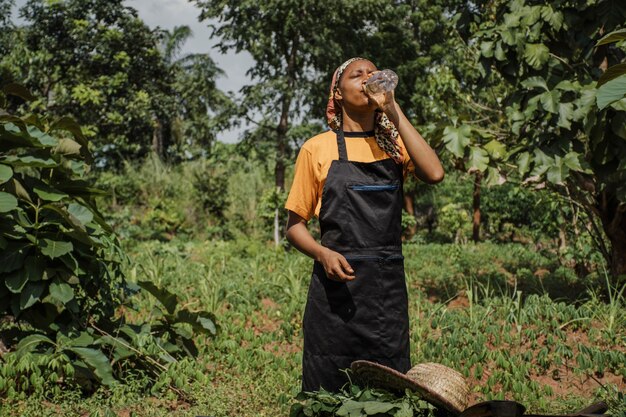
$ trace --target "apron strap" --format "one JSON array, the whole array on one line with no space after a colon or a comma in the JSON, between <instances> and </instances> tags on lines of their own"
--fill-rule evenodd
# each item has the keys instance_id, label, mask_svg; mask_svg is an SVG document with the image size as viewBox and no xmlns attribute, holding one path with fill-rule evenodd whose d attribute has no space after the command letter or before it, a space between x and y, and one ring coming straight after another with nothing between
<instances>
[{"instance_id":1,"label":"apron strap","mask_svg":"<svg viewBox=\"0 0 626 417\"><path fill-rule=\"evenodd\" d=\"M343 129L340 129L336 131L337 139L338 150L339 156L339 160L346 161L348 160L347 153L346 144Z\"/></svg>"}]
</instances>

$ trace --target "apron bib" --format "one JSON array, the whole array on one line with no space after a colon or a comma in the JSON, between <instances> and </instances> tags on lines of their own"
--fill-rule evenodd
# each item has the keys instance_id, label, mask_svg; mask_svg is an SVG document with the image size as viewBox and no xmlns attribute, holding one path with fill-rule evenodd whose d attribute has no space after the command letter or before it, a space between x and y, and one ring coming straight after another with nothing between
<instances>
[{"instance_id":1,"label":"apron bib","mask_svg":"<svg viewBox=\"0 0 626 417\"><path fill-rule=\"evenodd\" d=\"M328 279L321 264L315 261L308 293L303 322L304 346L302 391L315 391L323 388L329 391L338 391L348 380L347 375L340 370L348 368L354 360L371 360L390 367L404 373L410 369L408 304L401 243L402 186L403 182L402 167L390 158L370 163L348 161L343 131L337 131L339 159L332 162L324 185L320 212L321 244L344 255L357 276L352 282L342 283Z\"/></svg>"}]
</instances>

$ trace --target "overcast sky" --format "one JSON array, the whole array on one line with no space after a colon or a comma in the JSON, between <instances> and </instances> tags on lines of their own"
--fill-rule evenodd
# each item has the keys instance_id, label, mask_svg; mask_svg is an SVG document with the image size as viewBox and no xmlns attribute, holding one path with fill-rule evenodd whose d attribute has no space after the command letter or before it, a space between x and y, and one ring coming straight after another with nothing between
<instances>
[{"instance_id":1,"label":"overcast sky","mask_svg":"<svg viewBox=\"0 0 626 417\"><path fill-rule=\"evenodd\" d=\"M252 66L253 60L246 52L238 54L230 53L224 55L212 48L216 42L209 39L211 32L206 23L198 22L199 9L186 0L125 0L124 4L137 10L140 18L151 28L158 27L169 30L176 26L187 25L192 29L193 35L182 48L181 54L192 53L209 53L218 66L224 71L225 75L217 80L217 86L220 90L237 92L241 87L250 82L245 73ZM218 136L218 139L228 142L235 142L240 132L238 130L225 132ZM13 18L19 25L17 10L26 3L26 0L16 0Z\"/></svg>"}]
</instances>

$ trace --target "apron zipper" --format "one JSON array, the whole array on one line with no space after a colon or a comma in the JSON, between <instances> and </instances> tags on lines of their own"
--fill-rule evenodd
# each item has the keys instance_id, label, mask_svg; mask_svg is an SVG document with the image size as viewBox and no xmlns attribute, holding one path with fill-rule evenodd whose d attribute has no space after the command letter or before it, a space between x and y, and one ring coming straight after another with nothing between
<instances>
[{"instance_id":1,"label":"apron zipper","mask_svg":"<svg viewBox=\"0 0 626 417\"><path fill-rule=\"evenodd\" d=\"M396 190L399 188L399 184L388 184L386 185L351 185L350 184L349 189L356 191L379 191Z\"/></svg>"}]
</instances>

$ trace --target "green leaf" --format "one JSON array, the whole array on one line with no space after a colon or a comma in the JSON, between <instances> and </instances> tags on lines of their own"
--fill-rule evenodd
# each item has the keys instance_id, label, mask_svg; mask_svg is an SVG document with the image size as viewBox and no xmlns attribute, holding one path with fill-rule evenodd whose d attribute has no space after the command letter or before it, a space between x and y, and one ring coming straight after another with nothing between
<instances>
[{"instance_id":1,"label":"green leaf","mask_svg":"<svg viewBox=\"0 0 626 417\"><path fill-rule=\"evenodd\" d=\"M545 91L549 91L547 84L544 78L539 76L533 76L535 77L530 77L522 81L521 84L524 88L529 89L537 88L538 87L544 89Z\"/></svg>"},{"instance_id":2,"label":"green leaf","mask_svg":"<svg viewBox=\"0 0 626 417\"><path fill-rule=\"evenodd\" d=\"M10 179L11 179L13 175L13 171L11 167L6 165L0 164L0 184L2 184L6 182Z\"/></svg>"},{"instance_id":3,"label":"green leaf","mask_svg":"<svg viewBox=\"0 0 626 417\"><path fill-rule=\"evenodd\" d=\"M494 42L492 41L483 41L480 46L481 52L481 53L484 57L489 58L493 56Z\"/></svg>"},{"instance_id":4,"label":"green leaf","mask_svg":"<svg viewBox=\"0 0 626 417\"><path fill-rule=\"evenodd\" d=\"M570 152L563 157L562 162L570 169L574 171L578 171L582 173L583 169L580 163L579 154L575 152Z\"/></svg>"},{"instance_id":5,"label":"green leaf","mask_svg":"<svg viewBox=\"0 0 626 417\"><path fill-rule=\"evenodd\" d=\"M596 95L598 108L601 110L608 106L610 104L623 98L626 94L626 75L622 75L612 80L607 82L598 88Z\"/></svg>"},{"instance_id":6,"label":"green leaf","mask_svg":"<svg viewBox=\"0 0 626 417\"><path fill-rule=\"evenodd\" d=\"M16 198L11 194L4 192L0 192L0 213L6 213L12 211L18 207L18 202Z\"/></svg>"},{"instance_id":7,"label":"green leaf","mask_svg":"<svg viewBox=\"0 0 626 417\"><path fill-rule=\"evenodd\" d=\"M6 287L13 293L20 293L23 288L28 281L28 276L26 273L25 269L20 269L6 275L5 282Z\"/></svg>"},{"instance_id":8,"label":"green leaf","mask_svg":"<svg viewBox=\"0 0 626 417\"><path fill-rule=\"evenodd\" d=\"M470 144L470 135L472 131L471 127L467 125L463 125L457 128L452 126L446 126L443 133L443 140L446 145L446 148L454 155L459 158L464 157L465 148Z\"/></svg>"},{"instance_id":9,"label":"green leaf","mask_svg":"<svg viewBox=\"0 0 626 417\"><path fill-rule=\"evenodd\" d=\"M55 241L48 239L41 239L40 242L40 249L43 254L53 259L61 256L72 251L73 250L73 246L71 242L67 242Z\"/></svg>"},{"instance_id":10,"label":"green leaf","mask_svg":"<svg viewBox=\"0 0 626 417\"><path fill-rule=\"evenodd\" d=\"M540 101L543 108L547 111L551 113L558 113L558 105L561 97L561 93L557 89L552 91L545 92L540 95Z\"/></svg>"},{"instance_id":11,"label":"green leaf","mask_svg":"<svg viewBox=\"0 0 626 417\"><path fill-rule=\"evenodd\" d=\"M82 347L72 347L68 349L77 354L93 371L103 385L108 386L113 385L116 381L113 376L113 371L110 363L107 357L99 350Z\"/></svg>"},{"instance_id":12,"label":"green leaf","mask_svg":"<svg viewBox=\"0 0 626 417\"><path fill-rule=\"evenodd\" d=\"M387 413L389 411L397 407L396 405L388 403L381 402L375 401L367 401L363 403L363 410L367 415L371 415Z\"/></svg>"},{"instance_id":13,"label":"green leaf","mask_svg":"<svg viewBox=\"0 0 626 417\"><path fill-rule=\"evenodd\" d=\"M44 268L45 266L41 258L34 256L28 256L25 261L24 265L26 273L28 280L34 282L39 281L43 278L44 272Z\"/></svg>"},{"instance_id":14,"label":"green leaf","mask_svg":"<svg viewBox=\"0 0 626 417\"><path fill-rule=\"evenodd\" d=\"M4 159L5 163L8 163L15 167L22 166L27 166L33 168L53 168L58 166L57 162L50 158L45 159L32 156L26 156L20 157L12 155Z\"/></svg>"},{"instance_id":15,"label":"green leaf","mask_svg":"<svg viewBox=\"0 0 626 417\"><path fill-rule=\"evenodd\" d=\"M22 290L20 296L20 309L23 310L28 308L36 303L40 298L44 291L45 287L44 282L28 282Z\"/></svg>"},{"instance_id":16,"label":"green leaf","mask_svg":"<svg viewBox=\"0 0 626 417\"><path fill-rule=\"evenodd\" d=\"M43 200L52 201L56 202L68 197L68 194L62 192L44 183L40 183L32 187L34 192Z\"/></svg>"},{"instance_id":17,"label":"green leaf","mask_svg":"<svg viewBox=\"0 0 626 417\"><path fill-rule=\"evenodd\" d=\"M626 29L619 29L621 30L614 31L609 33L600 39L596 44L596 46L617 42L626 39Z\"/></svg>"},{"instance_id":18,"label":"green leaf","mask_svg":"<svg viewBox=\"0 0 626 417\"><path fill-rule=\"evenodd\" d=\"M468 164L469 162L470 167L477 169L482 172L486 169L489 162L489 158L487 152L483 149L476 147L472 146L470 149L469 159Z\"/></svg>"},{"instance_id":19,"label":"green leaf","mask_svg":"<svg viewBox=\"0 0 626 417\"><path fill-rule=\"evenodd\" d=\"M549 167L546 175L548 181L554 184L563 184L564 179L567 177L569 170L563 163L563 160L559 156L555 156L554 164Z\"/></svg>"},{"instance_id":20,"label":"green leaf","mask_svg":"<svg viewBox=\"0 0 626 417\"><path fill-rule=\"evenodd\" d=\"M622 64L617 64L610 67L604 72L598 81L596 85L598 88L607 82L612 80L622 75L626 74L626 63L620 63Z\"/></svg>"},{"instance_id":21,"label":"green leaf","mask_svg":"<svg viewBox=\"0 0 626 417\"><path fill-rule=\"evenodd\" d=\"M571 121L574 115L574 110L573 103L559 103L558 110L559 115L558 126L562 127L566 129L571 129Z\"/></svg>"},{"instance_id":22,"label":"green leaf","mask_svg":"<svg viewBox=\"0 0 626 417\"><path fill-rule=\"evenodd\" d=\"M72 287L66 283L56 279L50 284L49 289L50 295L55 299L64 304L65 304L74 298L74 291Z\"/></svg>"},{"instance_id":23,"label":"green leaf","mask_svg":"<svg viewBox=\"0 0 626 417\"><path fill-rule=\"evenodd\" d=\"M553 29L557 31L560 30L563 25L564 15L559 11L555 11L550 5L546 5L541 8L541 16L544 20L550 24Z\"/></svg>"},{"instance_id":24,"label":"green leaf","mask_svg":"<svg viewBox=\"0 0 626 417\"><path fill-rule=\"evenodd\" d=\"M31 334L21 339L16 348L16 352L19 358L25 354L33 352L36 348L36 347L42 343L45 343L54 346L55 344L51 339L46 336L42 334Z\"/></svg>"},{"instance_id":25,"label":"green leaf","mask_svg":"<svg viewBox=\"0 0 626 417\"><path fill-rule=\"evenodd\" d=\"M29 251L31 245L29 243L17 242L12 242L7 245L7 248L0 252L0 273L5 272L10 272L22 267L25 258Z\"/></svg>"},{"instance_id":26,"label":"green leaf","mask_svg":"<svg viewBox=\"0 0 626 417\"><path fill-rule=\"evenodd\" d=\"M518 171L522 176L527 173L529 168L530 162L530 156L529 152L522 152L517 158Z\"/></svg>"},{"instance_id":27,"label":"green leaf","mask_svg":"<svg viewBox=\"0 0 626 417\"><path fill-rule=\"evenodd\" d=\"M73 216L83 225L90 223L93 219L93 213L86 207L82 205L76 203L72 203L68 205L68 212Z\"/></svg>"},{"instance_id":28,"label":"green leaf","mask_svg":"<svg viewBox=\"0 0 626 417\"><path fill-rule=\"evenodd\" d=\"M55 147L53 152L56 154L67 155L79 155L82 147L83 146L73 140L69 139L60 139L58 145Z\"/></svg>"},{"instance_id":29,"label":"green leaf","mask_svg":"<svg viewBox=\"0 0 626 417\"><path fill-rule=\"evenodd\" d=\"M359 417L361 416L361 412L363 409L362 403L357 402L353 400L348 400L337 410L336 414L339 416L346 416L353 417L351 416Z\"/></svg>"},{"instance_id":30,"label":"green leaf","mask_svg":"<svg viewBox=\"0 0 626 417\"><path fill-rule=\"evenodd\" d=\"M548 60L549 56L549 49L543 44L538 44L528 43L525 47L524 57L527 63L532 67L536 69L540 69Z\"/></svg>"},{"instance_id":31,"label":"green leaf","mask_svg":"<svg viewBox=\"0 0 626 417\"><path fill-rule=\"evenodd\" d=\"M176 295L162 288L157 287L156 285L149 281L139 281L138 284L139 286L147 291L155 297L166 309L169 314L174 314L179 301Z\"/></svg>"},{"instance_id":32,"label":"green leaf","mask_svg":"<svg viewBox=\"0 0 626 417\"><path fill-rule=\"evenodd\" d=\"M13 83L9 83L2 86L2 90L8 95L12 95L21 98L26 101L30 101L34 100L34 97L27 88L19 84Z\"/></svg>"},{"instance_id":33,"label":"green leaf","mask_svg":"<svg viewBox=\"0 0 626 417\"><path fill-rule=\"evenodd\" d=\"M492 160L499 160L503 158L506 154L506 147L500 142L494 139L488 143L483 147L488 153Z\"/></svg>"}]
</instances>

